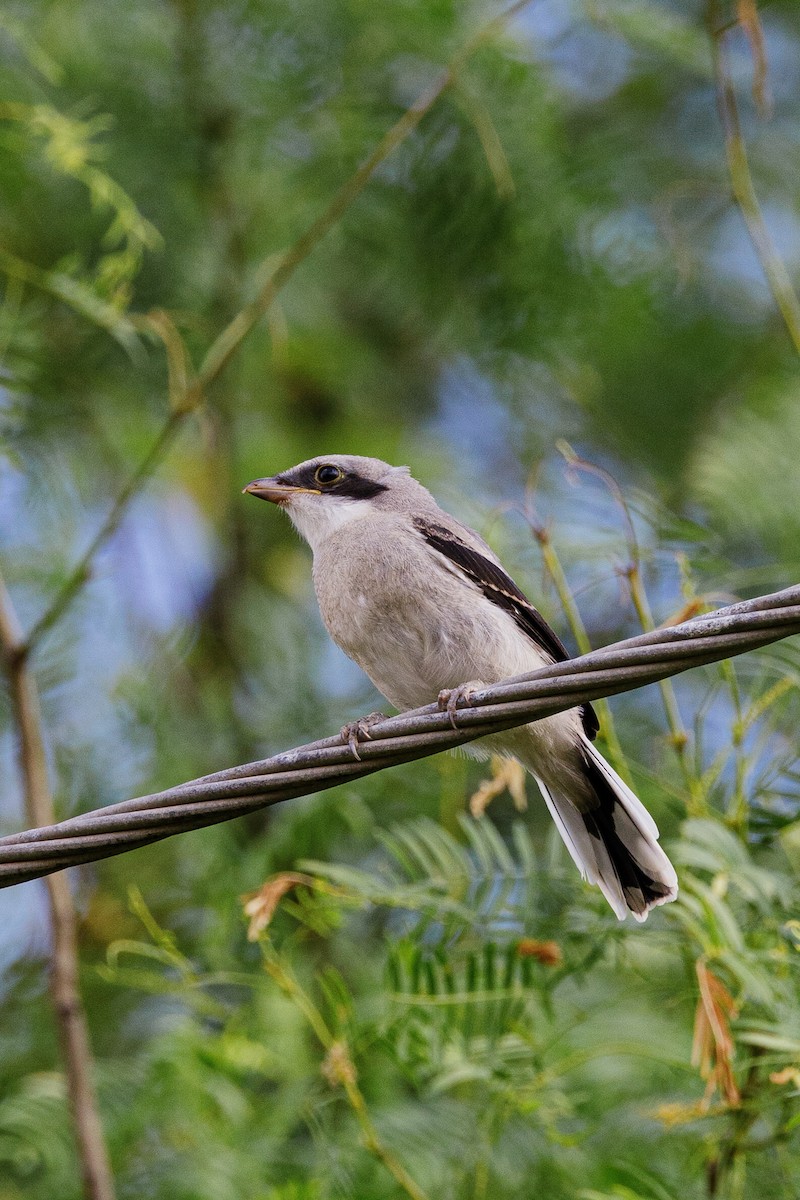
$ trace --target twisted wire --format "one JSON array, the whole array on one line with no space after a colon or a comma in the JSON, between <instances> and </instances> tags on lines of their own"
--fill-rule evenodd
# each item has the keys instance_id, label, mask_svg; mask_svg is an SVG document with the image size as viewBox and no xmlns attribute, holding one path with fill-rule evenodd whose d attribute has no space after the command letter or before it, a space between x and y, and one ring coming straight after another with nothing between
<instances>
[{"instance_id":1,"label":"twisted wire","mask_svg":"<svg viewBox=\"0 0 800 1200\"><path fill-rule=\"evenodd\" d=\"M371 727L369 740L359 742L357 759L339 734L262 760L230 768L167 789L82 814L49 826L0 837L0 887L10 886L71 866L109 857L185 831L211 825L287 799L322 790L522 724L601 698L610 696L751 650L800 632L800 585L776 593L741 602L669 627L656 630L498 684L476 693L457 714L457 729L452 726L449 715L433 704L389 718Z\"/></svg>"}]
</instances>

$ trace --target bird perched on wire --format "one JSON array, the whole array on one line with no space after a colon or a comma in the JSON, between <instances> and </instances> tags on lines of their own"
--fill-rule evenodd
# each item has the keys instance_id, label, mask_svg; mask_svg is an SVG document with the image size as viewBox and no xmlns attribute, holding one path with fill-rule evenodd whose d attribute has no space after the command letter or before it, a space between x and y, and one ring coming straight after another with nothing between
<instances>
[{"instance_id":1,"label":"bird perched on wire","mask_svg":"<svg viewBox=\"0 0 800 1200\"><path fill-rule=\"evenodd\" d=\"M322 617L333 640L363 669L382 694L398 709L415 708L436 701L454 717L457 706L480 688L570 657L561 641L505 571L490 547L474 532L440 508L429 491L404 468L362 456L334 455L313 458L273 477L254 480L243 491L281 506L313 551L313 580ZM599 722L589 704L487 737L477 745L518 759L535 778L569 852L585 879L598 885L620 920L630 911L641 922L651 908L677 897L677 873L658 843L658 831L652 817L593 745ZM369 717L342 731L346 738L369 736Z\"/></svg>"}]
</instances>

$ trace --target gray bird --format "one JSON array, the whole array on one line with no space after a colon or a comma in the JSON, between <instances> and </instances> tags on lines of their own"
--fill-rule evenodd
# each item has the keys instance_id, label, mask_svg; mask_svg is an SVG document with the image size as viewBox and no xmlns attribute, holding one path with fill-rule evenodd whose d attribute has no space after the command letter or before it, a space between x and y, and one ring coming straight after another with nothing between
<instances>
[{"instance_id":1,"label":"gray bird","mask_svg":"<svg viewBox=\"0 0 800 1200\"><path fill-rule=\"evenodd\" d=\"M505 571L490 547L473 531L442 510L427 489L404 468L362 456L332 455L313 458L273 477L254 480L243 491L281 506L313 551L313 579L320 610L331 637L396 708L404 710L437 701L451 711L471 691L570 657L558 637ZM676 899L677 873L658 843L658 828L642 804L592 744L599 724L589 704L481 740L478 746L517 758L534 776L568 850L584 878L598 885L620 920L630 911L641 922L651 908ZM368 724L361 723L360 734L368 736Z\"/></svg>"}]
</instances>

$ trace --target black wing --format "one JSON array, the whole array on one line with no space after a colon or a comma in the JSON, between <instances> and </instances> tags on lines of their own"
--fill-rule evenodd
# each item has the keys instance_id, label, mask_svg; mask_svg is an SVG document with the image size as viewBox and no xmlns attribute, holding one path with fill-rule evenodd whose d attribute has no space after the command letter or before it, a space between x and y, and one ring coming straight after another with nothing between
<instances>
[{"instance_id":1,"label":"black wing","mask_svg":"<svg viewBox=\"0 0 800 1200\"><path fill-rule=\"evenodd\" d=\"M428 544L449 559L466 575L475 582L489 600L511 614L521 630L556 662L564 661L571 657L561 641L538 611L501 567L460 539L453 531L422 516L414 516L412 522ZM585 733L593 741L599 729L599 722L591 704L584 704L581 711Z\"/></svg>"}]
</instances>

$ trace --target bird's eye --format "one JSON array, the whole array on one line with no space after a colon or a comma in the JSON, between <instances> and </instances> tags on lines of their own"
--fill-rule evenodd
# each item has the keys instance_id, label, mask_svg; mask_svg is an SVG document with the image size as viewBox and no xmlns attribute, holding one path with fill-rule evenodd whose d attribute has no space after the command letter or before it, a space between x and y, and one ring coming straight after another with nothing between
<instances>
[{"instance_id":1,"label":"bird's eye","mask_svg":"<svg viewBox=\"0 0 800 1200\"><path fill-rule=\"evenodd\" d=\"M321 485L330 485L341 480L344 476L343 471L331 464L326 464L318 467L315 472L315 481Z\"/></svg>"}]
</instances>

